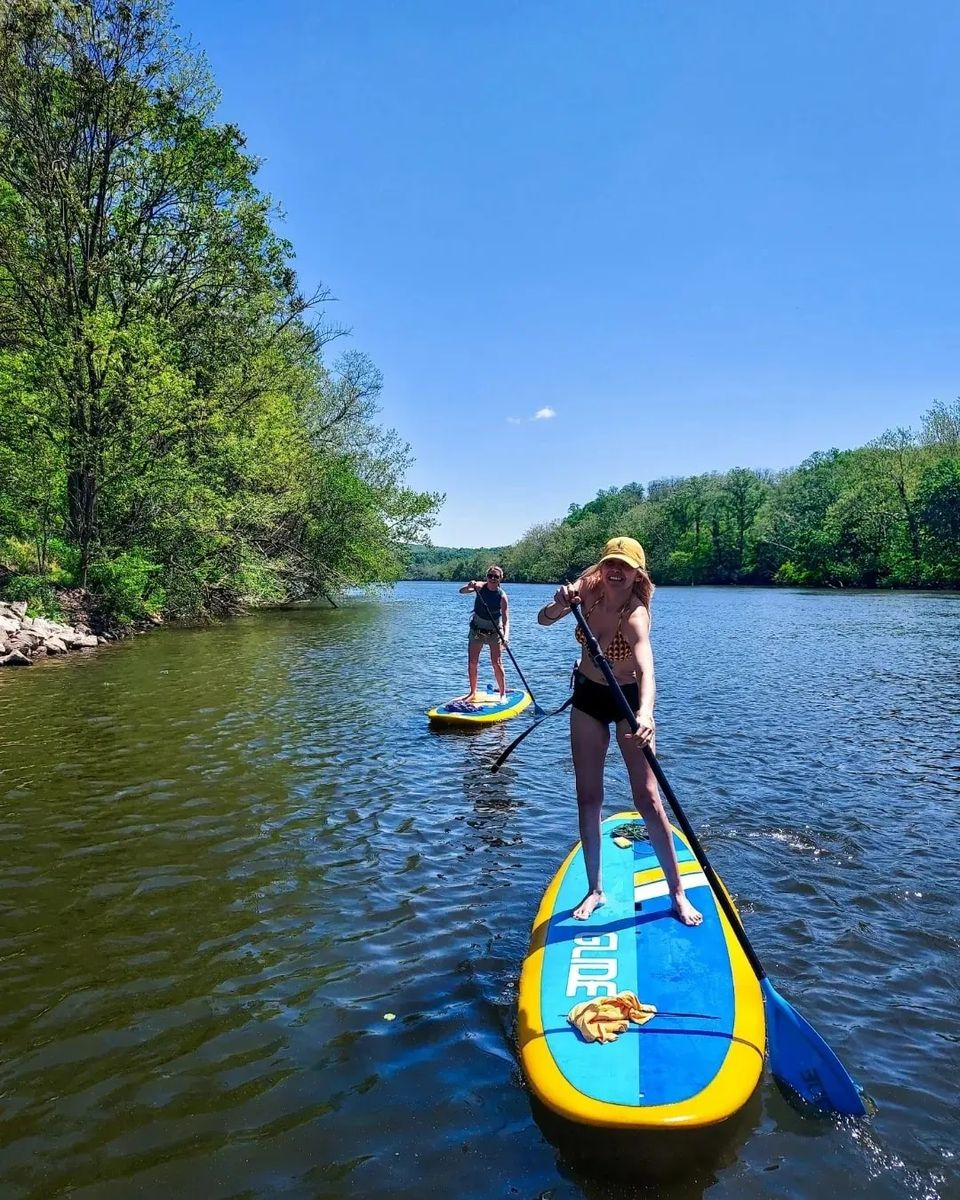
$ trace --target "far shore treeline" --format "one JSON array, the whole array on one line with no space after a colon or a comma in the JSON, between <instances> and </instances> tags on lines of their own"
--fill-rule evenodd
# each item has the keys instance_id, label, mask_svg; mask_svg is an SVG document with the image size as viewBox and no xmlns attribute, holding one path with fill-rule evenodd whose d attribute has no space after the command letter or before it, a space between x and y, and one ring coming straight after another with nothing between
<instances>
[{"instance_id":1,"label":"far shore treeline","mask_svg":"<svg viewBox=\"0 0 960 1200\"><path fill-rule=\"evenodd\" d=\"M772 584L841 587L960 588L960 401L935 403L925 415L919 432L898 428L859 449L816 453L795 469L777 472L742 469L610 488L583 505L572 504L565 518L531 528L515 545L484 550L410 548L407 578L449 580L481 579L490 560L500 562L509 581L552 582L572 578L593 562L605 541L616 534L636 537L645 545L650 572L658 584Z\"/></svg>"},{"instance_id":2,"label":"far shore treeline","mask_svg":"<svg viewBox=\"0 0 960 1200\"><path fill-rule=\"evenodd\" d=\"M381 378L375 366L357 350L328 362L325 348L338 332L324 321L325 290L304 296L292 267L293 248L277 234L274 205L255 183L258 165L238 128L215 118L218 96L204 61L178 33L165 0L0 0L0 596L54 615L66 591L85 589L112 620L211 615L400 577L406 544L420 540L432 524L442 497L405 486L410 448L375 421Z\"/></svg>"}]
</instances>

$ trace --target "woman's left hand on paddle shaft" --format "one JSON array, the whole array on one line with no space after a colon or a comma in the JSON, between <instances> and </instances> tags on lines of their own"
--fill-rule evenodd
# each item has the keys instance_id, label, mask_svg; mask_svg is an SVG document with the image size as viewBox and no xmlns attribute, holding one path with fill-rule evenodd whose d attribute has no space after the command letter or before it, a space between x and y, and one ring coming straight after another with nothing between
<instances>
[{"instance_id":1,"label":"woman's left hand on paddle shaft","mask_svg":"<svg viewBox=\"0 0 960 1200\"><path fill-rule=\"evenodd\" d=\"M568 584L564 583L557 590L551 603L555 604L563 609L568 611L574 603L579 603L581 599L579 591L579 583Z\"/></svg>"},{"instance_id":2,"label":"woman's left hand on paddle shaft","mask_svg":"<svg viewBox=\"0 0 960 1200\"><path fill-rule=\"evenodd\" d=\"M636 715L639 728L636 733L629 733L625 735L627 740L634 741L640 750L651 743L655 734L655 721L651 713L640 710Z\"/></svg>"}]
</instances>

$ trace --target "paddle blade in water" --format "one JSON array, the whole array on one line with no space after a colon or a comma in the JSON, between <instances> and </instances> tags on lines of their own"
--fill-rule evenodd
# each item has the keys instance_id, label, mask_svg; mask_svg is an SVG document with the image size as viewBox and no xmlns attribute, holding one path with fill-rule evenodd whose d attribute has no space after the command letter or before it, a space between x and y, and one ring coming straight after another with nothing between
<instances>
[{"instance_id":1,"label":"paddle blade in water","mask_svg":"<svg viewBox=\"0 0 960 1200\"><path fill-rule=\"evenodd\" d=\"M778 1083L801 1100L804 1106L817 1112L856 1116L866 1116L866 1109L859 1089L828 1045L813 1028L776 990L766 977L760 981L766 1004L767 1031L770 1068Z\"/></svg>"}]
</instances>

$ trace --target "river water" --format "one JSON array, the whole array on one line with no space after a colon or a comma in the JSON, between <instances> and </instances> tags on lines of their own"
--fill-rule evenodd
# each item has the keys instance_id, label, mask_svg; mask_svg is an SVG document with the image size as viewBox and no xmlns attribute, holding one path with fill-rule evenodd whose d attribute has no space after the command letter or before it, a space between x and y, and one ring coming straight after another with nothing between
<instances>
[{"instance_id":1,"label":"river water","mask_svg":"<svg viewBox=\"0 0 960 1200\"><path fill-rule=\"evenodd\" d=\"M514 1035L518 973L542 891L577 835L565 714L537 729L496 776L488 767L529 717L465 734L430 731L425 708L465 689L467 599L450 584L408 583L379 598L251 616L208 630L167 630L0 677L0 1195L6 1200L100 1200L421 1197L534 1200L837 1196L953 1200L960 1195L960 952L960 596L941 594L856 594L724 589L661 589L654 599L659 754L668 778L733 895L774 983L830 1043L879 1107L871 1120L852 1125L803 1120L766 1077L746 1123L718 1159L660 1187L586 1177L540 1134L517 1064ZM568 622L543 630L533 617L552 589L510 585L514 653L544 708L563 701L575 648ZM625 774L614 753L608 771L608 813L628 806Z\"/></svg>"}]
</instances>

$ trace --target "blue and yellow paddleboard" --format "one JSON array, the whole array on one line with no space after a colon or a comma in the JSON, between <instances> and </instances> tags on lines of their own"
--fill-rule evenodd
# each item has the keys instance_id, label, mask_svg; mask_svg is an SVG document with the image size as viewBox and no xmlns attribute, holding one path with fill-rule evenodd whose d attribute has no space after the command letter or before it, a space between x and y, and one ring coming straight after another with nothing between
<instances>
[{"instance_id":1,"label":"blue and yellow paddleboard","mask_svg":"<svg viewBox=\"0 0 960 1200\"><path fill-rule=\"evenodd\" d=\"M705 917L701 927L686 928L672 914L667 885L638 814L622 813L602 822L602 875L606 902L586 923L569 915L586 891L582 848L577 844L551 882L540 905L519 983L519 1043L523 1070L535 1095L551 1112L577 1124L614 1130L649 1131L693 1130L716 1125L737 1114L753 1094L762 1070L766 1036L761 988L684 837L674 828L673 838L688 897ZM634 992L642 1003L655 1005L659 1013L643 1026L632 1025L612 1043L589 1043L567 1022L567 1014L577 1003L622 991Z\"/></svg>"},{"instance_id":2,"label":"blue and yellow paddleboard","mask_svg":"<svg viewBox=\"0 0 960 1200\"><path fill-rule=\"evenodd\" d=\"M522 689L506 692L505 697L501 698L498 692L478 692L474 703L468 705L457 699L430 709L427 713L429 720L436 725L449 725L470 726L486 724L506 720L524 711L531 704L531 695Z\"/></svg>"}]
</instances>

